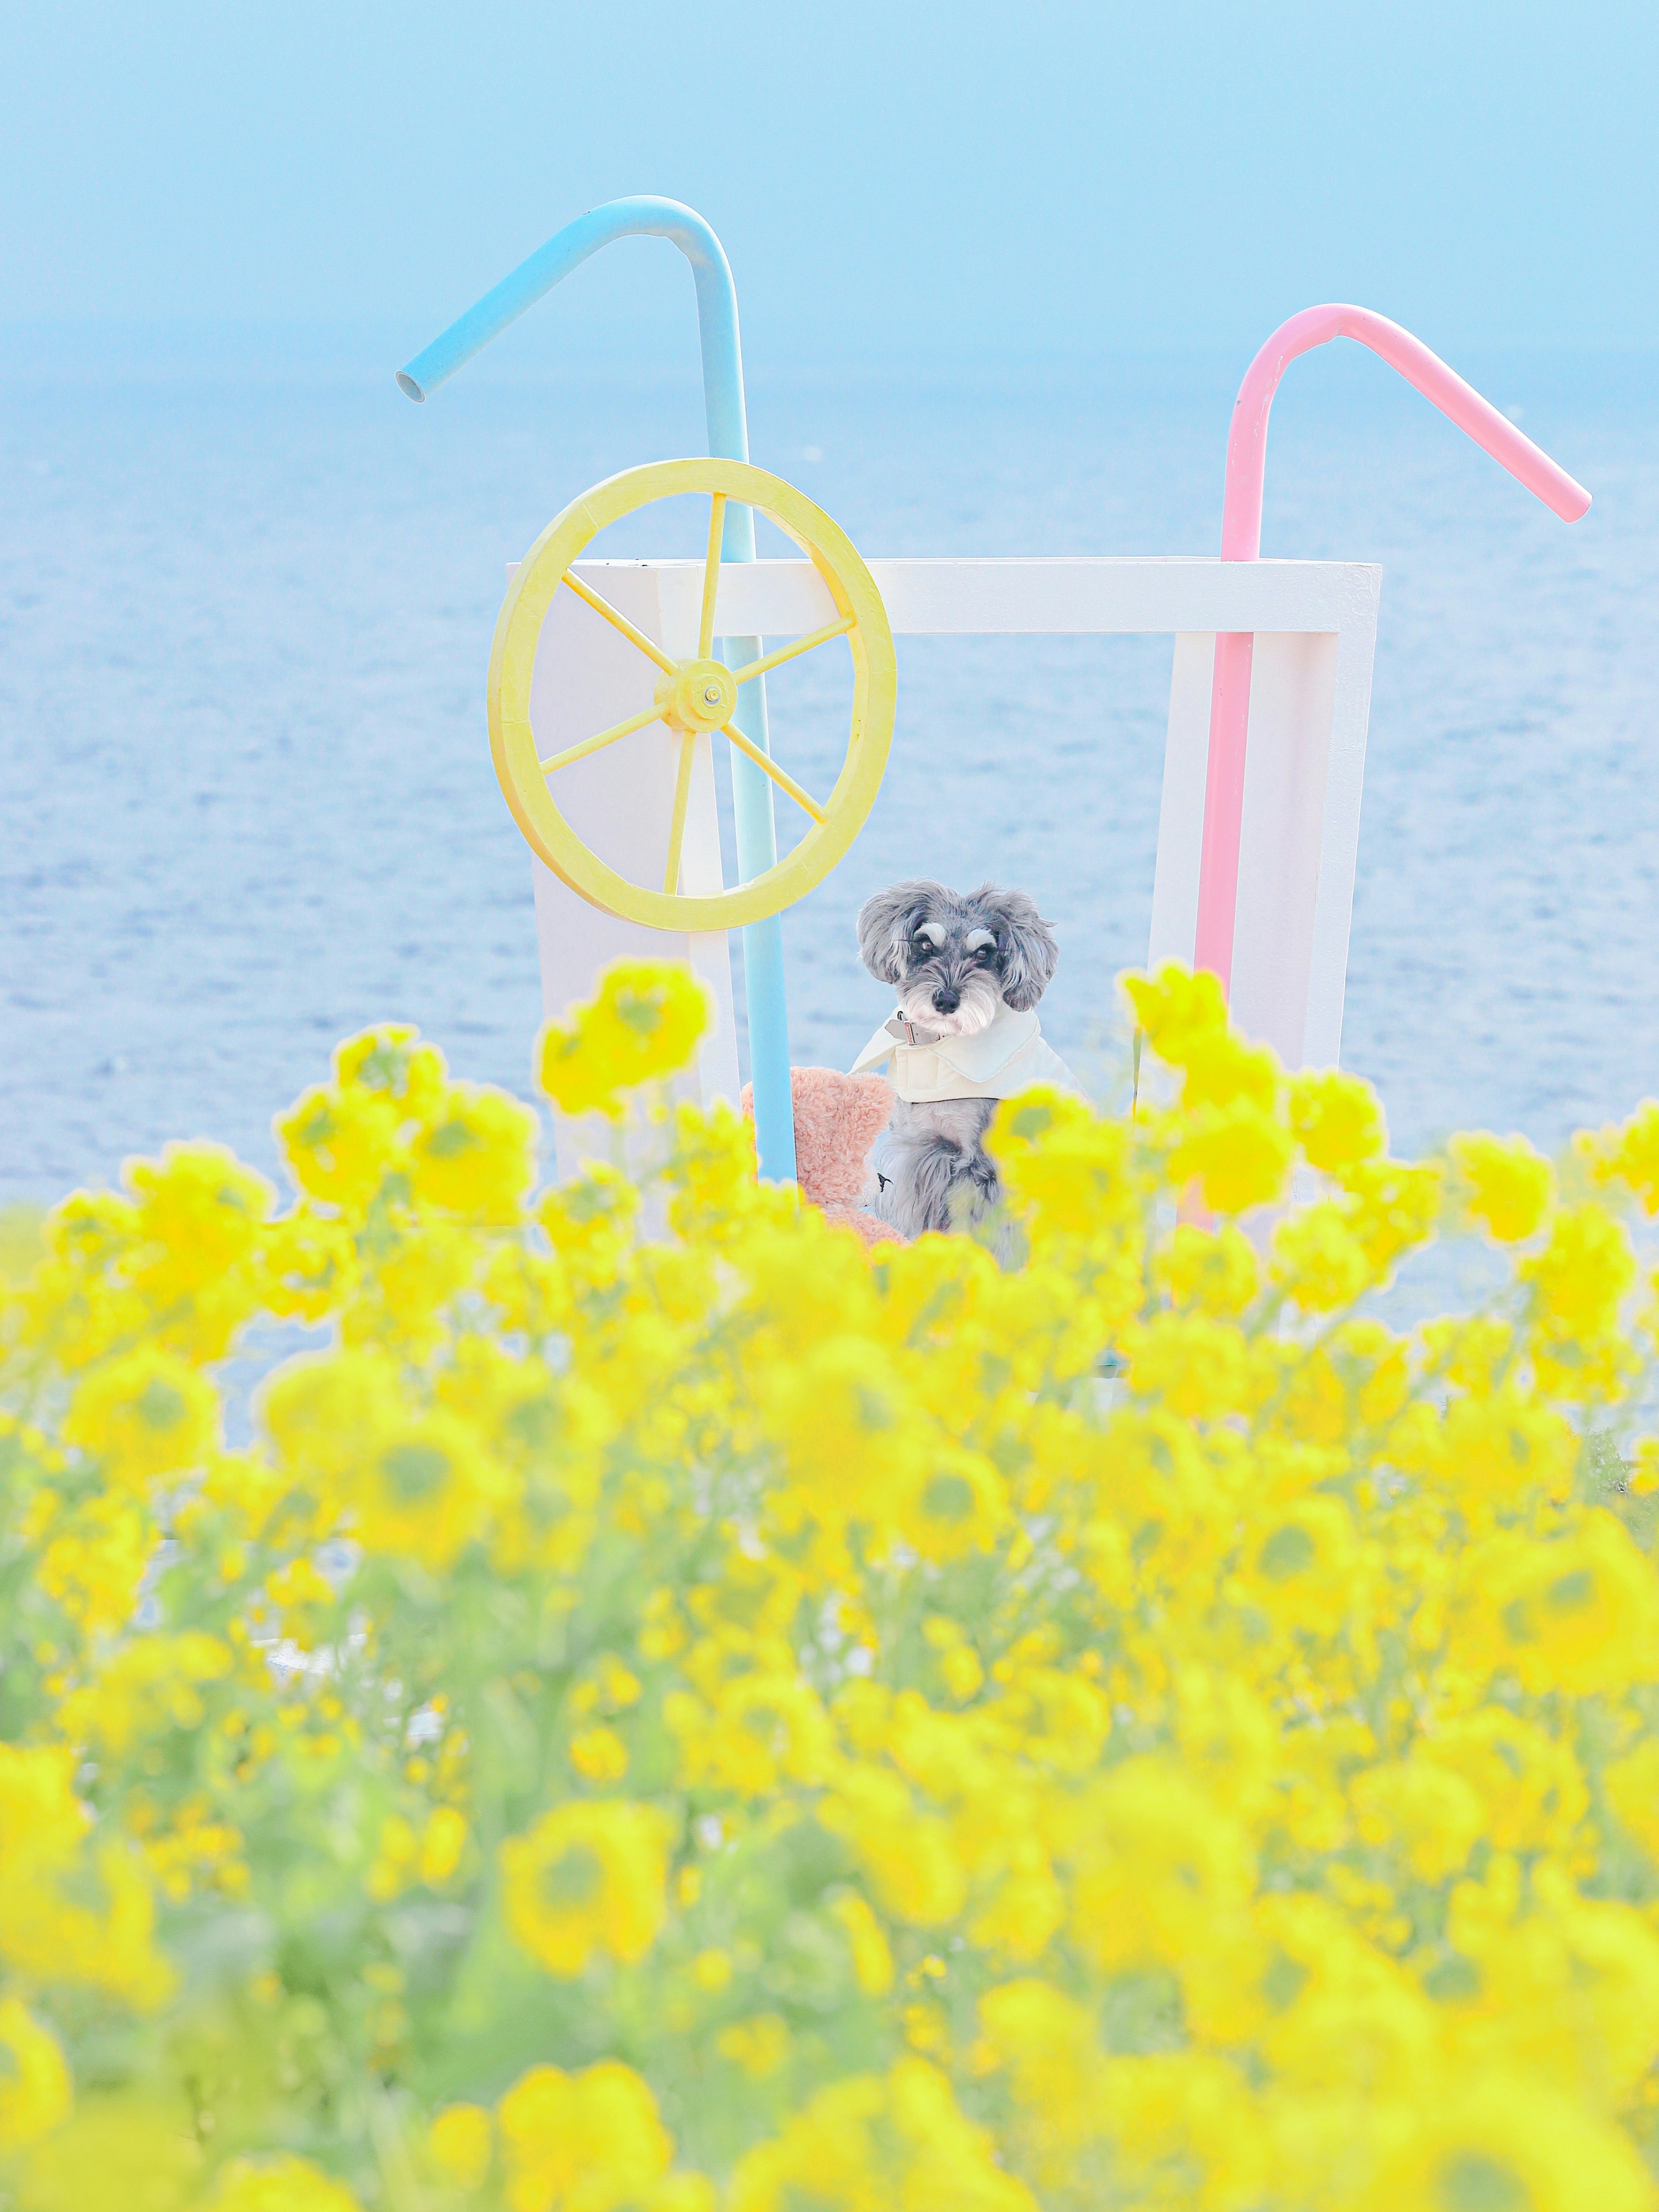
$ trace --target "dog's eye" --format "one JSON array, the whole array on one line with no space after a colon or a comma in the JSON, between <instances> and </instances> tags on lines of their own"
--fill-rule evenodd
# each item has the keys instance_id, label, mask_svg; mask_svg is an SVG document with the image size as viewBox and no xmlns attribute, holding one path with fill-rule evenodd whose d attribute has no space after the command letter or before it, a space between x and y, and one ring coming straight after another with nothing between
<instances>
[{"instance_id":1,"label":"dog's eye","mask_svg":"<svg viewBox=\"0 0 1659 2212\"><path fill-rule=\"evenodd\" d=\"M977 963L981 965L988 965L994 959L995 953L995 945L981 945L975 951L975 957Z\"/></svg>"}]
</instances>

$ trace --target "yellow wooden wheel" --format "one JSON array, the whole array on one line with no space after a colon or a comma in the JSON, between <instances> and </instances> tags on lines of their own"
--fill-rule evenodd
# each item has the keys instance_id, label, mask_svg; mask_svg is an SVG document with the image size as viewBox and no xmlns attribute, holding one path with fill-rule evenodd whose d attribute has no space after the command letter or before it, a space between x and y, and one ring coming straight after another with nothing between
<instances>
[{"instance_id":1,"label":"yellow wooden wheel","mask_svg":"<svg viewBox=\"0 0 1659 2212\"><path fill-rule=\"evenodd\" d=\"M671 460L621 472L574 500L544 532L514 577L496 625L489 676L489 716L493 760L510 809L532 848L571 889L607 912L663 930L702 932L746 925L779 912L812 889L846 853L868 816L884 770L893 729L896 676L891 634L879 595L864 562L834 520L786 481L747 464L713 458ZM572 571L592 537L617 520L653 502L689 492L708 495L711 509L696 654L677 662ZM531 681L543 622L559 587L570 588L659 667L653 706L551 757L539 758L529 718ZM811 825L794 848L763 873L720 895L680 895L678 887L696 739L718 729L808 813ZM558 770L659 720L680 738L676 791L661 890L634 884L600 860L564 818L553 795ZM769 514L813 561L837 610L836 620L734 670L712 658L721 540L728 500ZM822 805L734 725L738 687L839 636L848 641L855 682L846 758L834 787Z\"/></svg>"}]
</instances>

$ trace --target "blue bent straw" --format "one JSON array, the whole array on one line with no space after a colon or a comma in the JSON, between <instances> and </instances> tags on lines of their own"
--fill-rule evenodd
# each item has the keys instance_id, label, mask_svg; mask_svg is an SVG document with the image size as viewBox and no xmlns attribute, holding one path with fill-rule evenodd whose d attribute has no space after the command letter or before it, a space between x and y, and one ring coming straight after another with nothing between
<instances>
[{"instance_id":1,"label":"blue bent straw","mask_svg":"<svg viewBox=\"0 0 1659 2212\"><path fill-rule=\"evenodd\" d=\"M667 238L679 248L691 266L696 283L709 454L746 462L749 453L737 305L729 264L713 228L690 207L649 195L621 199L594 208L568 225L482 298L396 375L405 395L420 403L592 254L621 237L642 234ZM759 1173L768 1181L793 1182L796 1168L781 917L744 926L742 933ZM775 865L778 855L771 785L763 771L733 748L732 761L738 873L746 882ZM729 501L722 532L722 560L745 562L756 557L752 512ZM733 719L744 735L770 754L763 678L743 687ZM725 640L726 664L738 666L761 655L760 639Z\"/></svg>"}]
</instances>

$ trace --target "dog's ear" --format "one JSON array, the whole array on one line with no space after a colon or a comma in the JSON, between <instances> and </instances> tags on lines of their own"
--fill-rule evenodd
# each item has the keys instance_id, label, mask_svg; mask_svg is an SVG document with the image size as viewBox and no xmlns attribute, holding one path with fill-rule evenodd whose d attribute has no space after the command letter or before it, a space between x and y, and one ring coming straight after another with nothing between
<instances>
[{"instance_id":1,"label":"dog's ear","mask_svg":"<svg viewBox=\"0 0 1659 2212\"><path fill-rule=\"evenodd\" d=\"M933 898L942 893L943 886L926 879L915 879L898 883L872 896L861 908L856 924L860 955L867 969L878 981L897 985L908 972L909 940L917 923L925 916Z\"/></svg>"},{"instance_id":2,"label":"dog's ear","mask_svg":"<svg viewBox=\"0 0 1659 2212\"><path fill-rule=\"evenodd\" d=\"M988 885L978 896L987 915L987 925L995 930L1004 1001L1013 1012L1025 1012L1036 1006L1058 967L1059 946L1052 932L1027 894L1016 890L1004 891Z\"/></svg>"}]
</instances>

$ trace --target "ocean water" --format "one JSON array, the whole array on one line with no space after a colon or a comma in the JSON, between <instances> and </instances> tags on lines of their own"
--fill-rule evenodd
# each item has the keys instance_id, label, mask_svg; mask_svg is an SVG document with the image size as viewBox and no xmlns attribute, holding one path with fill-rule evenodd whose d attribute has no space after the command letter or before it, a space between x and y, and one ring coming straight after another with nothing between
<instances>
[{"instance_id":1,"label":"ocean water","mask_svg":"<svg viewBox=\"0 0 1659 2212\"><path fill-rule=\"evenodd\" d=\"M270 1115L324 1073L335 1040L375 1018L410 1019L444 1045L458 1073L526 1091L539 1000L528 859L494 782L483 720L484 671L506 562L584 485L635 461L702 448L700 397L689 376L460 380L419 409L360 361L332 368L24 370L6 378L0 441L0 1197L49 1199L174 1137L214 1135L274 1171ZM1274 410L1264 551L1379 561L1385 569L1347 1000L1345 1060L1378 1083L1398 1146L1422 1148L1459 1125L1522 1129L1547 1147L1659 1087L1659 370L1644 361L1459 363L1596 495L1588 518L1565 527L1358 349L1333 348L1294 368ZM885 1008L857 960L851 921L867 891L904 873L1022 884L1056 923L1063 959L1043 1019L1062 1051L1085 1052L1114 1021L1113 975L1146 955L1170 643L1134 640L901 641L899 728L885 787L854 854L785 923L794 1058L845 1065ZM1019 372L970 390L919 373L750 374L751 448L835 514L866 554L1208 553L1217 546L1227 410L1241 362L1122 362ZM774 741L809 784L826 785L845 732L829 686L805 672L773 689ZM700 550L690 515L606 545L617 552Z\"/></svg>"}]
</instances>

